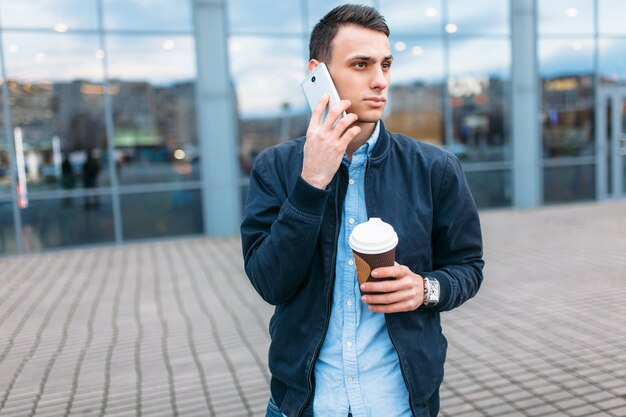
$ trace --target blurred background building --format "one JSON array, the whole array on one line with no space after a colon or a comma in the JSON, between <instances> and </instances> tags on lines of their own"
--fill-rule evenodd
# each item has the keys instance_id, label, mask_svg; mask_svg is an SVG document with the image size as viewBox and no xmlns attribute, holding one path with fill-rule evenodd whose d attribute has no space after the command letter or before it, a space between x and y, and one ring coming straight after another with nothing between
<instances>
[{"instance_id":1,"label":"blurred background building","mask_svg":"<svg viewBox=\"0 0 626 417\"><path fill-rule=\"evenodd\" d=\"M22 253L72 246L200 234L216 236L237 233L250 169L256 155L265 148L305 133L309 112L299 84L305 79L310 29L323 14L342 2L329 0L276 1L272 0L0 0L0 254ZM387 128L448 149L460 157L479 208L530 207L544 204L626 197L626 28L626 1L617 0L371 0L358 2L377 7L389 22L394 60L388 106L384 118Z\"/></svg>"}]
</instances>

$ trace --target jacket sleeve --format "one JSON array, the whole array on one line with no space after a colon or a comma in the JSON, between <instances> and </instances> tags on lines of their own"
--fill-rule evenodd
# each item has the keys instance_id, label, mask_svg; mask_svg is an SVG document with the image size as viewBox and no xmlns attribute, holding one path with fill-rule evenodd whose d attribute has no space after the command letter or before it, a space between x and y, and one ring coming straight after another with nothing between
<instances>
[{"instance_id":1,"label":"jacket sleeve","mask_svg":"<svg viewBox=\"0 0 626 417\"><path fill-rule=\"evenodd\" d=\"M480 223L477 209L459 161L455 156L448 154L445 168L439 189L435 196L434 202L432 243L433 249L433 271L425 275L439 280L440 286L440 300L435 309L441 311L446 311L458 307L476 294L483 280L482 240Z\"/></svg>"},{"instance_id":2,"label":"jacket sleeve","mask_svg":"<svg viewBox=\"0 0 626 417\"><path fill-rule=\"evenodd\" d=\"M285 198L280 190L282 184L275 171L266 170L264 158L258 157L251 174L249 188L244 210L244 217L241 227L241 233L245 272L256 290L266 302L275 305L283 303L295 294L302 284L316 248L326 202L330 192L318 189L310 185L299 176L292 189Z\"/></svg>"}]
</instances>

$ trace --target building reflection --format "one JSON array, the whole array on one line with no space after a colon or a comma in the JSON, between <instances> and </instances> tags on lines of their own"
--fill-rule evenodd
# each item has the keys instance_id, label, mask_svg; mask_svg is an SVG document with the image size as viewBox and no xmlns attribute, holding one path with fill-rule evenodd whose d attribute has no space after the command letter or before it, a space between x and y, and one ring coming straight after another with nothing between
<instances>
[{"instance_id":1,"label":"building reflection","mask_svg":"<svg viewBox=\"0 0 626 417\"><path fill-rule=\"evenodd\" d=\"M299 85L306 76L308 32L323 13L341 2L334 0L290 2L231 0L224 2L226 17L227 52L215 47L215 40L198 37L193 24L201 1L133 0L55 1L22 0L0 2L2 85L5 94L0 96L0 254L18 252L17 236L22 236L25 251L67 246L206 232L202 215L214 180L200 176L202 161L218 147L229 148L216 133L232 130L201 126L206 120L219 125L223 120L195 104L208 102L197 89L214 60L202 60L197 51L220 51L228 55L232 111L237 121L235 158L239 158L241 195L245 195L247 177L256 156L270 146L305 134L310 114ZM622 0L537 0L534 31L522 34L536 43L540 134L512 138L513 103L511 50L516 46L511 23L517 19L510 0L486 0L479 3L448 0L367 0L360 2L378 7L390 24L394 59L389 99L383 119L388 129L450 150L461 159L471 190L480 208L512 206L514 191L512 178L528 167L517 164L512 148L525 140L542 144L538 162L544 204L626 196L626 157L621 155L623 144L607 137L620 126L614 125L626 112L622 95L626 80L626 34ZM21 129L29 205L21 210L11 166L15 157L13 137L14 128ZM84 168L88 160L98 166L94 175Z\"/></svg>"}]
</instances>

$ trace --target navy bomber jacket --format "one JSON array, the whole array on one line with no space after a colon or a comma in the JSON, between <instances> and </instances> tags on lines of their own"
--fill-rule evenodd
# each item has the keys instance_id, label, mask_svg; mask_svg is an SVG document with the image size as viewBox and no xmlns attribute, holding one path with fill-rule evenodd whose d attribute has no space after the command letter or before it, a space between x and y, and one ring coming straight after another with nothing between
<instances>
[{"instance_id":1,"label":"navy bomber jacket","mask_svg":"<svg viewBox=\"0 0 626 417\"><path fill-rule=\"evenodd\" d=\"M271 342L269 356L272 395L282 412L291 417L312 416L312 399L314 391L314 366L328 326L332 301L336 253L342 206L348 183L347 170L343 164L325 191L311 186L301 178L304 137L268 149L258 156L253 166L241 230L245 270L253 286L265 301L276 306L269 327ZM379 217L394 226L399 238L395 260L420 275L438 279L441 288L440 302L432 308L385 315L388 332L398 355L403 376L409 392L411 408L415 417L428 417L427 402L442 382L447 343L440 326L440 313L457 307L476 294L482 281L482 241L478 213L458 160L446 151L399 134L390 133L381 125L380 134L366 169L365 180L365 195L368 217Z\"/></svg>"}]
</instances>

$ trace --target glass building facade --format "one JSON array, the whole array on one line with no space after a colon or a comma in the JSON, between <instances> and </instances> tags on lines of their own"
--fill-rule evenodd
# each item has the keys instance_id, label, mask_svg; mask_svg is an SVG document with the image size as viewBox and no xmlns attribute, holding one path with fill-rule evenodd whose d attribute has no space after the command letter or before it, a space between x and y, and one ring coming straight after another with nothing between
<instances>
[{"instance_id":1,"label":"glass building facade","mask_svg":"<svg viewBox=\"0 0 626 417\"><path fill-rule=\"evenodd\" d=\"M24 253L70 246L123 242L194 234L221 235L236 233L253 159L265 148L305 133L310 115L299 85L306 76L309 31L324 13L343 2L331 0L280 2L265 0L185 0L180 2L131 0L0 0L0 56L2 91L0 103L0 254ZM543 204L625 197L626 191L626 29L620 19L626 12L626 3L620 0L487 0L476 3L458 0L375 0L354 2L376 6L389 22L394 60L389 98L384 117L386 128L447 149L460 158L479 208L530 207Z\"/></svg>"}]
</instances>

